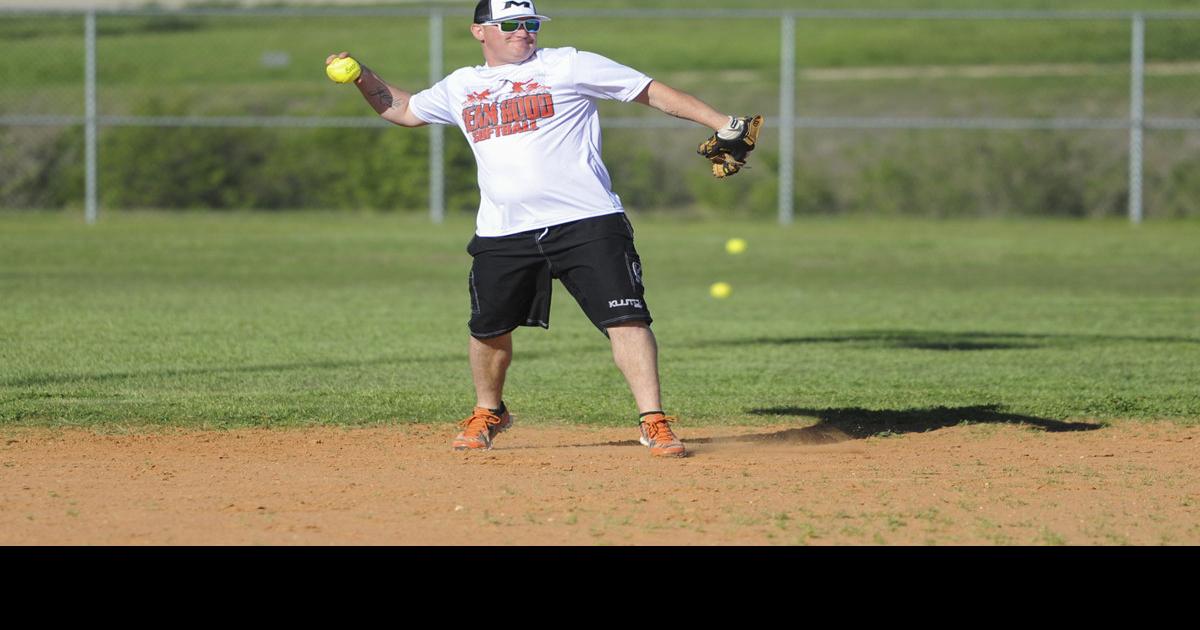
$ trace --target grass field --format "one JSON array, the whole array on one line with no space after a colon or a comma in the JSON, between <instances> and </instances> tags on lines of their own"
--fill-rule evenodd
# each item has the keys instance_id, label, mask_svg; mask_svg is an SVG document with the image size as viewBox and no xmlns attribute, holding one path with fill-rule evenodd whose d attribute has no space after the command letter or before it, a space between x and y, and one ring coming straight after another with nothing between
<instances>
[{"instance_id":1,"label":"grass field","mask_svg":"<svg viewBox=\"0 0 1200 630\"><path fill-rule=\"evenodd\" d=\"M873 410L889 425L917 413L946 425L993 421L1040 423L1072 419L1169 418L1191 425L1200 421L1200 257L1196 252L1200 223L1179 221L1132 227L1123 222L809 220L785 229L768 223L687 222L634 217L661 354L666 405L692 424L754 424L854 409ZM202 427L390 424L455 421L472 403L466 356L466 242L473 227L460 217L438 227L417 216L342 214L110 214L90 228L75 214L4 213L0 222L0 419L7 426L81 426L107 429L151 425ZM611 426L628 424L632 402L600 336L557 283L551 330L520 329L506 400L530 424L578 423ZM749 250L737 258L723 253L723 242L734 235L748 239ZM719 279L733 284L732 298L714 301L706 288Z\"/></svg>"}]
</instances>

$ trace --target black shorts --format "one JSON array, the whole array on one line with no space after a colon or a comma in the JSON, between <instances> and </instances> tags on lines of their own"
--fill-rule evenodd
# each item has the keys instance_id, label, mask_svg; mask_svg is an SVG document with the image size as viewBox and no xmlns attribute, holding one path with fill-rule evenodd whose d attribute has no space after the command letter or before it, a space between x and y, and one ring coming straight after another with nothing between
<instances>
[{"instance_id":1,"label":"black shorts","mask_svg":"<svg viewBox=\"0 0 1200 630\"><path fill-rule=\"evenodd\" d=\"M571 294L594 325L607 336L607 327L616 323L636 320L653 322L645 302L640 258L634 247L632 227L623 213L615 213L501 237L473 237L466 251L474 258L469 280L471 308L470 332L475 338L485 339L503 335L522 325L549 328L552 279L557 278Z\"/></svg>"}]
</instances>

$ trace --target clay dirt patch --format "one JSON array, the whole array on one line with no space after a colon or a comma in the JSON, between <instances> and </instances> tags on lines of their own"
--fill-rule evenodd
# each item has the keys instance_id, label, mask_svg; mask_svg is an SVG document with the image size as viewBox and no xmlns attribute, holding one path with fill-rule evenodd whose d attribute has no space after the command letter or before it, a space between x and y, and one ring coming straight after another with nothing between
<instances>
[{"instance_id":1,"label":"clay dirt patch","mask_svg":"<svg viewBox=\"0 0 1200 630\"><path fill-rule=\"evenodd\" d=\"M1122 422L1092 430L1055 432L1020 426L971 425L861 440L817 427L683 427L680 432L693 454L684 460L652 460L630 430L562 427L517 427L501 436L492 452L458 454L448 449L453 427L409 425L363 429L172 431L119 436L80 430L6 429L0 446L0 545L460 545L1011 544L1200 544L1200 428L1166 423Z\"/></svg>"}]
</instances>

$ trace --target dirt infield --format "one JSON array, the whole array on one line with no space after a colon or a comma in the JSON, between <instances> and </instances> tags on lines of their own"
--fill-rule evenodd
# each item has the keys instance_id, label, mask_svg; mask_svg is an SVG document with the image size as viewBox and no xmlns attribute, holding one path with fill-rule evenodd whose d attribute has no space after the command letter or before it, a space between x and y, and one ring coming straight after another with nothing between
<instances>
[{"instance_id":1,"label":"dirt infield","mask_svg":"<svg viewBox=\"0 0 1200 630\"><path fill-rule=\"evenodd\" d=\"M680 460L652 460L630 430L518 426L501 437L492 452L462 454L448 450L451 426L404 426L364 429L313 429L101 434L80 430L6 429L0 447L0 545L291 545L362 544L436 545L813 544L1200 544L1200 428L1164 423L1123 422L1058 431L1010 425L968 425L886 437L858 438L820 427L681 428L693 456Z\"/></svg>"}]
</instances>

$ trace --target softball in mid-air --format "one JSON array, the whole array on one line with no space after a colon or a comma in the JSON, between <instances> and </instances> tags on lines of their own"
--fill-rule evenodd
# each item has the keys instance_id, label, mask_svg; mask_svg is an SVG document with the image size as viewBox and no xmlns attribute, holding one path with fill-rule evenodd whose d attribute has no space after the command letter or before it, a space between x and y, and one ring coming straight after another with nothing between
<instances>
[{"instance_id":1,"label":"softball in mid-air","mask_svg":"<svg viewBox=\"0 0 1200 630\"><path fill-rule=\"evenodd\" d=\"M326 75L333 81L337 83L348 83L356 80L361 74L361 66L357 61L350 57L336 59L326 66Z\"/></svg>"},{"instance_id":2,"label":"softball in mid-air","mask_svg":"<svg viewBox=\"0 0 1200 630\"><path fill-rule=\"evenodd\" d=\"M731 238L726 243L725 248L727 253L736 255L742 253L746 250L747 244L745 240L740 238Z\"/></svg>"},{"instance_id":3,"label":"softball in mid-air","mask_svg":"<svg viewBox=\"0 0 1200 630\"><path fill-rule=\"evenodd\" d=\"M732 292L732 288L728 283L722 282L718 282L711 285L710 290L710 294L713 298L722 299L729 297Z\"/></svg>"}]
</instances>

